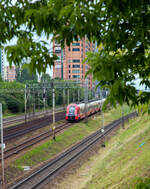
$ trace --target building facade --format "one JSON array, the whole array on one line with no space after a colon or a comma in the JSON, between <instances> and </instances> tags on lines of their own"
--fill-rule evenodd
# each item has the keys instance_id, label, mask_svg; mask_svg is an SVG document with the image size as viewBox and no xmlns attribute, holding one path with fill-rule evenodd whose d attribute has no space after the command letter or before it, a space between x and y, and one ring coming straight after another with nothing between
<instances>
[{"instance_id":1,"label":"building facade","mask_svg":"<svg viewBox=\"0 0 150 189\"><path fill-rule=\"evenodd\" d=\"M56 60L54 65L53 68L53 78L63 78L62 70L61 67L62 69L61 63L62 65L62 61L64 61L63 58L63 50L61 49L61 45L59 44L55 41L53 41L53 49L54 55L55 53L58 57L58 60Z\"/></svg>"},{"instance_id":2,"label":"building facade","mask_svg":"<svg viewBox=\"0 0 150 189\"><path fill-rule=\"evenodd\" d=\"M4 78L4 50L0 48L0 74L2 78L3 80Z\"/></svg>"},{"instance_id":3,"label":"building facade","mask_svg":"<svg viewBox=\"0 0 150 189\"><path fill-rule=\"evenodd\" d=\"M80 39L77 41L73 41L70 46L64 45L64 49L62 51L60 44L59 44L55 41L53 41L53 52L57 55L59 59L56 62L55 60L55 64L53 68L53 78L59 77L60 78L66 80L72 80L84 85L85 79L85 75L89 68L89 67L86 63L82 63L86 56L86 52L91 51L95 51L95 46L94 44L89 42L86 38L83 38L81 41ZM92 75L89 75L88 78L88 87L91 88L92 88L93 84L92 79Z\"/></svg>"},{"instance_id":4,"label":"building facade","mask_svg":"<svg viewBox=\"0 0 150 189\"><path fill-rule=\"evenodd\" d=\"M11 68L8 66L3 67L5 68L4 80L11 81L17 80L16 79L16 70L15 66L12 66Z\"/></svg>"}]
</instances>

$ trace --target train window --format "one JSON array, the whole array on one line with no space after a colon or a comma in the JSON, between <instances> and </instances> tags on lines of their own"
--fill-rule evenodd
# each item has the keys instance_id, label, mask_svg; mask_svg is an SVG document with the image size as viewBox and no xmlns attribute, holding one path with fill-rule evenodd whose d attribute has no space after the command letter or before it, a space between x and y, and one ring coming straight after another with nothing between
<instances>
[{"instance_id":1,"label":"train window","mask_svg":"<svg viewBox=\"0 0 150 189\"><path fill-rule=\"evenodd\" d=\"M71 114L75 113L75 106L71 106L69 109L69 115L71 112Z\"/></svg>"}]
</instances>

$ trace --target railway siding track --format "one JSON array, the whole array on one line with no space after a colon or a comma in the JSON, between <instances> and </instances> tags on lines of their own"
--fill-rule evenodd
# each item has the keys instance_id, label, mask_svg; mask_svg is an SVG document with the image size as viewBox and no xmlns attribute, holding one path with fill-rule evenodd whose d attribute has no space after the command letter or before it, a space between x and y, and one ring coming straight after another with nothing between
<instances>
[{"instance_id":1,"label":"railway siding track","mask_svg":"<svg viewBox=\"0 0 150 189\"><path fill-rule=\"evenodd\" d=\"M11 127L7 128L4 128L4 142L8 141L16 137L23 135L32 131L34 131L38 129L48 125L52 123L53 119L52 121L52 115L48 115L50 116L46 116L42 118L37 118L39 119L34 120L24 123ZM56 121L59 121L65 118L65 111L61 111L63 112L58 112L56 117Z\"/></svg>"},{"instance_id":2,"label":"railway siding track","mask_svg":"<svg viewBox=\"0 0 150 189\"><path fill-rule=\"evenodd\" d=\"M75 145L56 157L57 158L52 159L50 162L40 169L32 174L28 177L22 180L13 186L10 187L10 189L37 189L42 187L56 175L61 171L65 169L65 167L72 163L78 158L86 151L87 151L94 145L99 141L106 135L108 135L111 131L122 123L122 118L119 119L115 121L114 121L106 126L105 127L105 132L101 132L101 129L94 133L90 135ZM124 116L124 119L125 121L132 117L136 116L136 112L131 113L131 114Z\"/></svg>"},{"instance_id":3,"label":"railway siding track","mask_svg":"<svg viewBox=\"0 0 150 189\"><path fill-rule=\"evenodd\" d=\"M17 124L20 122L25 122L25 115L19 115L21 116L16 116L5 118L3 120L4 127L14 124L12 125ZM27 120L28 120L27 122L31 121L32 120L37 119L44 115L52 115L52 110L47 110L46 112L40 111L42 112L37 112L33 115L30 117L28 115ZM60 107L59 109L58 107L55 113L60 112L58 111L63 111L64 109L64 107Z\"/></svg>"},{"instance_id":4,"label":"railway siding track","mask_svg":"<svg viewBox=\"0 0 150 189\"><path fill-rule=\"evenodd\" d=\"M18 145L5 150L4 153L4 159L6 159L14 155L19 153L21 151L27 148L32 146L32 145L36 144L45 139L53 135L53 131L51 128L50 130L43 133L37 136L35 136L35 137L25 141L19 144ZM67 122L58 126L56 126L55 134L56 134L69 127L74 125L75 124L76 124L76 122L74 123L69 123ZM93 116L95 116L95 114L94 114L89 117L89 118ZM1 151L0 154L1 156ZM0 159L1 161L1 157Z\"/></svg>"},{"instance_id":5,"label":"railway siding track","mask_svg":"<svg viewBox=\"0 0 150 189\"><path fill-rule=\"evenodd\" d=\"M46 132L43 133L35 137L25 141L23 143L19 144L18 145L11 148L5 150L4 153L4 157L5 159L11 157L13 155L17 154L21 151L37 143L38 143L43 140L53 135L53 130L51 129L50 131ZM73 125L74 124L68 123L64 123L64 124L57 126L56 129L55 134L56 134L69 127ZM0 159L1 161L1 157Z\"/></svg>"}]
</instances>

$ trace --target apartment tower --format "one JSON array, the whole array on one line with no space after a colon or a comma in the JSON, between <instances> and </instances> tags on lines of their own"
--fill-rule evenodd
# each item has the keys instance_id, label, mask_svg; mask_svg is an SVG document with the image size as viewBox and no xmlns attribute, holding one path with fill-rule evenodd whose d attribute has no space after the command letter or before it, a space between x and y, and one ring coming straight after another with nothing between
<instances>
[{"instance_id":1,"label":"apartment tower","mask_svg":"<svg viewBox=\"0 0 150 189\"><path fill-rule=\"evenodd\" d=\"M4 78L4 50L0 48L0 74L2 78L3 80Z\"/></svg>"},{"instance_id":2,"label":"apartment tower","mask_svg":"<svg viewBox=\"0 0 150 189\"><path fill-rule=\"evenodd\" d=\"M81 84L82 85L84 85L85 79L85 75L89 68L89 67L86 63L82 63L86 56L86 52L95 50L95 45L87 40L86 37L82 39L78 39L78 41L74 41L69 45L71 46L64 45L64 49L61 49L61 45L59 44L55 41L53 41L53 52L57 55L59 59L56 61L55 62L53 69L53 78L57 78L55 77L61 78L65 80L72 80L77 82ZM92 88L92 77L90 74L88 77L88 87L91 88Z\"/></svg>"},{"instance_id":3,"label":"apartment tower","mask_svg":"<svg viewBox=\"0 0 150 189\"><path fill-rule=\"evenodd\" d=\"M4 70L5 74L4 75L4 80L9 81L15 81L16 79L16 70L15 66L9 67L11 66L5 66L4 68L5 72Z\"/></svg>"}]
</instances>

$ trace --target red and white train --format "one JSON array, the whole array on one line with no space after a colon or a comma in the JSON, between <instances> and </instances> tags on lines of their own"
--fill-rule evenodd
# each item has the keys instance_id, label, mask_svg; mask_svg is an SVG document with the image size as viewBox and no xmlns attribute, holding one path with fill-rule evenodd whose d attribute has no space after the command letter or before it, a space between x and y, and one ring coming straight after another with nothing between
<instances>
[{"instance_id":1,"label":"red and white train","mask_svg":"<svg viewBox=\"0 0 150 189\"><path fill-rule=\"evenodd\" d=\"M81 119L84 119L86 115L85 108L85 103L82 103L78 104L70 104L67 106L66 113L66 120L71 121L77 121ZM90 102L87 103L87 116L88 116L101 110L102 105L105 100L106 99L101 99L103 100L98 100Z\"/></svg>"}]
</instances>

